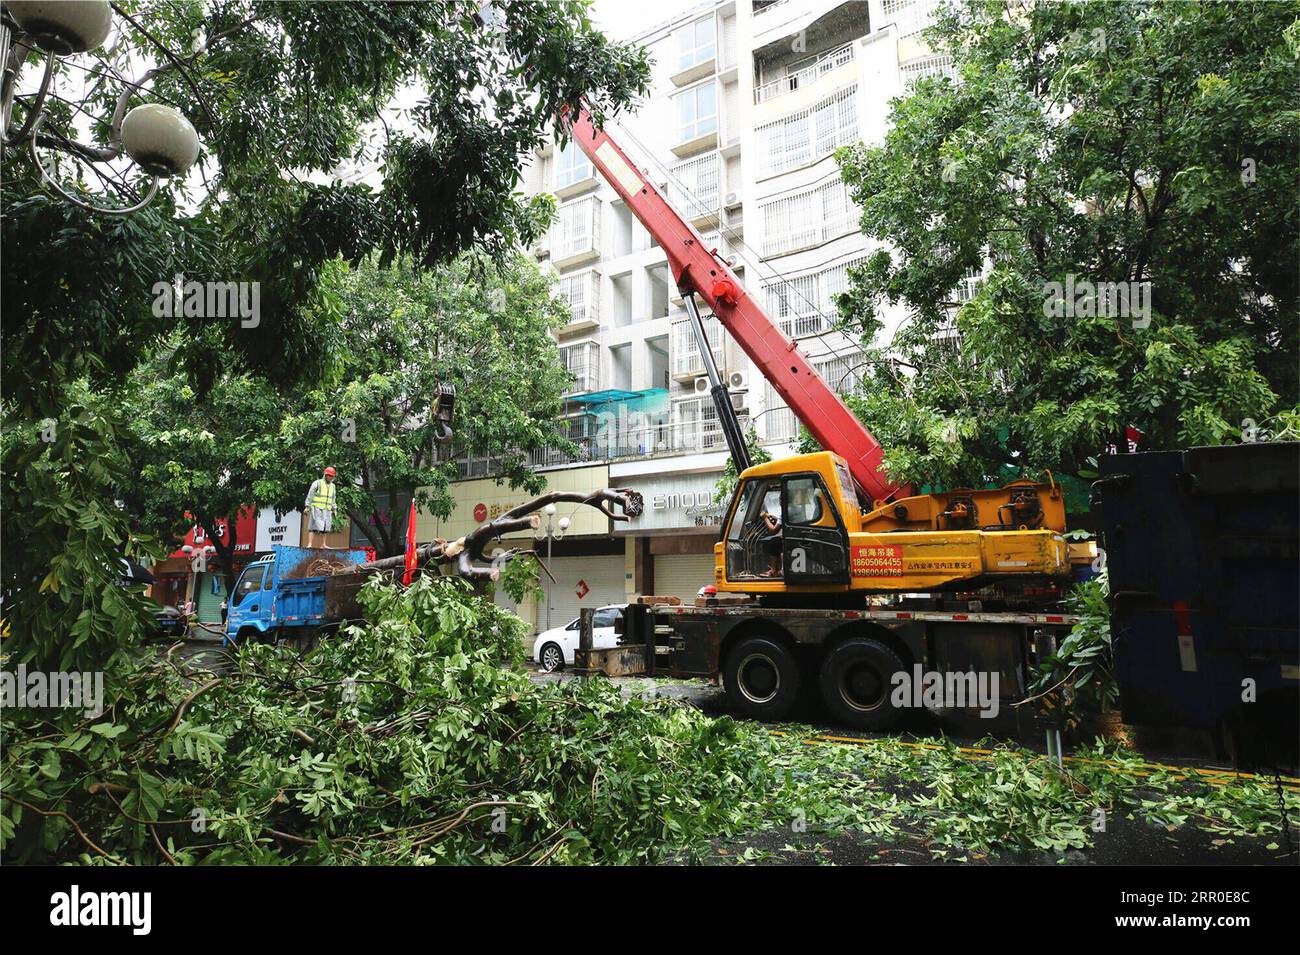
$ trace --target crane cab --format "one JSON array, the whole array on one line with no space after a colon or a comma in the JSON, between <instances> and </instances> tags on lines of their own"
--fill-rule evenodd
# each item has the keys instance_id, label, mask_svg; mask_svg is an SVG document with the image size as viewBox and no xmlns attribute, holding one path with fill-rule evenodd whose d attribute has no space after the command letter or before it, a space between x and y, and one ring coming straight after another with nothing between
<instances>
[{"instance_id":1,"label":"crane cab","mask_svg":"<svg viewBox=\"0 0 1300 955\"><path fill-rule=\"evenodd\" d=\"M860 511L845 459L828 452L795 456L751 467L743 472L727 511L721 540L715 547L715 576L719 590L759 593L784 592L801 588L820 591L850 589L850 530L856 530Z\"/></svg>"}]
</instances>

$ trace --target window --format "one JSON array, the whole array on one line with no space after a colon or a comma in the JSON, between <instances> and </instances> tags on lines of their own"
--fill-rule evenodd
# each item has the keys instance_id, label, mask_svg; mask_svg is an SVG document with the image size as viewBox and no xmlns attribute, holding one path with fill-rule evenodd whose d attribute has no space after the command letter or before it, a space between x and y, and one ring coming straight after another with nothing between
<instances>
[{"instance_id":1,"label":"window","mask_svg":"<svg viewBox=\"0 0 1300 955\"><path fill-rule=\"evenodd\" d=\"M740 500L727 529L725 551L727 577L732 579L758 576L781 577L781 485L779 479L764 480L752 480L744 484ZM769 514L777 523L776 529L764 518Z\"/></svg>"},{"instance_id":2,"label":"window","mask_svg":"<svg viewBox=\"0 0 1300 955\"><path fill-rule=\"evenodd\" d=\"M671 171L672 175L669 182L669 200L690 218L717 212L720 206L721 194L721 166L719 153L712 153L674 165Z\"/></svg>"},{"instance_id":3,"label":"window","mask_svg":"<svg viewBox=\"0 0 1300 955\"><path fill-rule=\"evenodd\" d=\"M236 591L236 604L241 603L248 594L263 590L263 583L267 570L266 566L248 568L241 578Z\"/></svg>"},{"instance_id":4,"label":"window","mask_svg":"<svg viewBox=\"0 0 1300 955\"><path fill-rule=\"evenodd\" d=\"M799 477L787 479L786 486L788 504L787 523L793 525L814 525L819 523L826 511L819 483L814 477Z\"/></svg>"},{"instance_id":5,"label":"window","mask_svg":"<svg viewBox=\"0 0 1300 955\"><path fill-rule=\"evenodd\" d=\"M570 313L570 324L575 324L598 321L599 311L599 273L594 270L563 276L557 284L557 296L568 305Z\"/></svg>"},{"instance_id":6,"label":"window","mask_svg":"<svg viewBox=\"0 0 1300 955\"><path fill-rule=\"evenodd\" d=\"M908 61L900 65L900 74L905 88L912 88L919 80L933 76L946 76L952 79L956 79L956 73L952 56L945 54L932 54Z\"/></svg>"},{"instance_id":7,"label":"window","mask_svg":"<svg viewBox=\"0 0 1300 955\"><path fill-rule=\"evenodd\" d=\"M674 376L703 375L705 370L692 323L688 320L674 322L671 330L672 364L672 372ZM722 344L722 330L720 321L713 314L706 314L701 316L710 347L716 357Z\"/></svg>"},{"instance_id":8,"label":"window","mask_svg":"<svg viewBox=\"0 0 1300 955\"><path fill-rule=\"evenodd\" d=\"M620 617L620 611L616 608L604 608L596 610L593 620L593 627L598 628L615 627Z\"/></svg>"},{"instance_id":9,"label":"window","mask_svg":"<svg viewBox=\"0 0 1300 955\"><path fill-rule=\"evenodd\" d=\"M675 96L678 130L677 141L681 144L717 130L716 86L712 80L681 92Z\"/></svg>"},{"instance_id":10,"label":"window","mask_svg":"<svg viewBox=\"0 0 1300 955\"><path fill-rule=\"evenodd\" d=\"M675 418L676 448L683 451L708 451L725 447L725 440L713 401L711 397L702 397L675 402L673 409Z\"/></svg>"},{"instance_id":11,"label":"window","mask_svg":"<svg viewBox=\"0 0 1300 955\"><path fill-rule=\"evenodd\" d=\"M565 392L566 396L599 390L599 345L595 342L585 342L574 345L560 348L559 352L563 368L573 376L574 381Z\"/></svg>"},{"instance_id":12,"label":"window","mask_svg":"<svg viewBox=\"0 0 1300 955\"><path fill-rule=\"evenodd\" d=\"M764 423L764 436L768 442L784 441L793 441L798 433L798 422L794 414L785 404L770 381L765 381L765 390L764 411L761 417Z\"/></svg>"},{"instance_id":13,"label":"window","mask_svg":"<svg viewBox=\"0 0 1300 955\"><path fill-rule=\"evenodd\" d=\"M598 251L600 200L594 195L564 204L559 207L552 233L552 259L560 260Z\"/></svg>"},{"instance_id":14,"label":"window","mask_svg":"<svg viewBox=\"0 0 1300 955\"><path fill-rule=\"evenodd\" d=\"M892 22L898 30L900 38L912 37L920 33L934 22L934 16L941 0L883 0L882 9L885 25Z\"/></svg>"},{"instance_id":15,"label":"window","mask_svg":"<svg viewBox=\"0 0 1300 955\"><path fill-rule=\"evenodd\" d=\"M713 59L715 55L715 22L713 16L708 16L677 31L677 73Z\"/></svg>"},{"instance_id":16,"label":"window","mask_svg":"<svg viewBox=\"0 0 1300 955\"><path fill-rule=\"evenodd\" d=\"M813 361L814 365L819 374L831 389L838 394L843 395L856 391L861 384L863 368L861 364L862 354L857 351L843 355Z\"/></svg>"},{"instance_id":17,"label":"window","mask_svg":"<svg viewBox=\"0 0 1300 955\"><path fill-rule=\"evenodd\" d=\"M763 257L770 257L821 244L833 238L855 231L856 213L843 182L836 178L809 190L764 203L759 210L764 220Z\"/></svg>"},{"instance_id":18,"label":"window","mask_svg":"<svg viewBox=\"0 0 1300 955\"><path fill-rule=\"evenodd\" d=\"M848 290L848 269L864 261L862 257L832 266L818 273L791 278L765 286L768 313L788 337L796 338L820 334L828 330L839 315L834 297Z\"/></svg>"},{"instance_id":19,"label":"window","mask_svg":"<svg viewBox=\"0 0 1300 955\"><path fill-rule=\"evenodd\" d=\"M570 141L559 153L556 177L556 188L560 189L590 178L594 178L595 172L594 167L575 142Z\"/></svg>"},{"instance_id":20,"label":"window","mask_svg":"<svg viewBox=\"0 0 1300 955\"><path fill-rule=\"evenodd\" d=\"M837 147L857 141L859 136L856 99L857 87L853 85L839 90L810 107L757 128L760 163L759 176L770 176L809 164L830 155Z\"/></svg>"}]
</instances>

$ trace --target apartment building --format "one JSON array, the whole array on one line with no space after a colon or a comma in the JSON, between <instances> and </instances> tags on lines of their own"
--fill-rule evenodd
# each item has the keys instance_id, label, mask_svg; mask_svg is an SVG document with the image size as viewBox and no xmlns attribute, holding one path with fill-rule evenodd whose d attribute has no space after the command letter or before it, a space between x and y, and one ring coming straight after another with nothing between
<instances>
[{"instance_id":1,"label":"apartment building","mask_svg":"<svg viewBox=\"0 0 1300 955\"><path fill-rule=\"evenodd\" d=\"M837 389L848 390L861 370L856 342L834 330L833 296L847 288L847 268L871 252L832 154L840 145L883 138L890 100L922 76L952 68L920 42L939 0L710 0L639 36L653 62L651 94L637 112L610 127L611 134L739 275L748 290ZM558 359L574 378L566 402L566 428L581 452L576 458L556 449L539 454L532 463L554 481L588 480L638 488L646 497L646 515L629 525L615 525L553 543L551 621L566 622L579 609L656 593L690 597L712 578L712 549L722 514L711 493L728 457L694 336L662 251L575 145L541 149L526 172L525 191L555 195L559 213L550 235L530 251L557 274L556 291L570 306L571 320L558 334ZM706 316L711 346L741 417L776 457L788 453L799 432L796 419L713 317ZM466 461L462 471L468 482L488 477L491 462Z\"/></svg>"}]
</instances>

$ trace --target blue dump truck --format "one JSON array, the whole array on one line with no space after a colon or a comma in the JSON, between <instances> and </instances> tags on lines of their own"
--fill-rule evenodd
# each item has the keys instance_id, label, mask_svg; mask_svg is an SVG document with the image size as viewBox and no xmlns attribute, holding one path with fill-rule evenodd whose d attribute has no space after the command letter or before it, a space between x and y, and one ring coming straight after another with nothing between
<instances>
[{"instance_id":1,"label":"blue dump truck","mask_svg":"<svg viewBox=\"0 0 1300 955\"><path fill-rule=\"evenodd\" d=\"M350 617L359 616L355 603L355 593L367 578L354 572L366 561L366 552L360 549L340 550L313 549L275 545L272 555L249 563L239 577L229 603L224 642L228 643L252 639L283 639L293 642L309 642L322 632L336 629Z\"/></svg>"},{"instance_id":2,"label":"blue dump truck","mask_svg":"<svg viewBox=\"0 0 1300 955\"><path fill-rule=\"evenodd\" d=\"M1104 459L1099 480L1093 485L1093 504L1110 578L1112 639L1124 721L1133 725L1198 728L1216 733L1223 755L1244 766L1295 767L1300 723L1300 443L1277 442L1115 455Z\"/></svg>"}]
</instances>

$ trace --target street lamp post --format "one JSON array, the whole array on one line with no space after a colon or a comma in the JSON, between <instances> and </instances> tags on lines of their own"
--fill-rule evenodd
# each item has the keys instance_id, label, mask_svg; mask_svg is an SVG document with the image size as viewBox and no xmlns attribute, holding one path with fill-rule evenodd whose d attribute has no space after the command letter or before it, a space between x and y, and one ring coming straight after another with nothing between
<instances>
[{"instance_id":1,"label":"street lamp post","mask_svg":"<svg viewBox=\"0 0 1300 955\"><path fill-rule=\"evenodd\" d=\"M54 76L62 61L96 49L105 44L113 25L113 9L108 0L77 0L55 3L44 0L6 0L0 12L0 153L26 144L35 170L45 188L69 203L97 214L128 215L151 203L163 180L184 175L197 160L201 145L193 125L175 107L146 102L127 111L132 98L148 92L145 84L174 69L186 69L181 60L164 49L170 61L147 71L137 83L126 82L109 117L104 120L109 132L105 144L74 141L75 129L42 129L50 115L46 108L49 99L62 99L54 91ZM97 205L71 192L58 181L60 171L47 154L43 160L37 146L55 149L77 160L92 163L112 163L125 157L151 178L142 198L124 181L119 183L124 199L118 204ZM33 54L43 54L43 71L36 91L19 98L18 87L25 61ZM13 121L13 106L21 98L25 114L20 128ZM201 44L196 45L190 59L208 48ZM122 16L138 30L144 32L127 13ZM110 66L108 71L121 81L121 76Z\"/></svg>"},{"instance_id":2,"label":"street lamp post","mask_svg":"<svg viewBox=\"0 0 1300 955\"><path fill-rule=\"evenodd\" d=\"M562 540L570 525L569 517L561 517L558 522L553 521L557 506L553 503L545 505L544 512L546 516L546 525L535 534L535 539L539 542L544 539L547 543L547 553L546 566L548 577L553 579L551 568L553 548L553 541ZM546 588L546 601L545 628L548 631L551 627L551 583L549 579Z\"/></svg>"}]
</instances>

